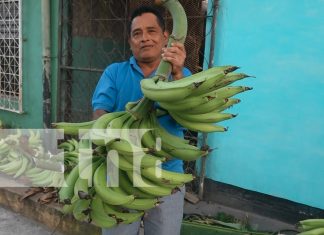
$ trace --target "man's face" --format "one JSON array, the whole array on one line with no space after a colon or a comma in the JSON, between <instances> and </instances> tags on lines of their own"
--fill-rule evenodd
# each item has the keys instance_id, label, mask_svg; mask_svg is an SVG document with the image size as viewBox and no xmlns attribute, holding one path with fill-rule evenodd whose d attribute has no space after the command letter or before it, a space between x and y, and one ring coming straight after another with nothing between
<instances>
[{"instance_id":1,"label":"man's face","mask_svg":"<svg viewBox=\"0 0 324 235\"><path fill-rule=\"evenodd\" d=\"M155 15L151 13L145 13L140 16L135 17L132 22L131 26L131 30L129 39L129 43L134 56L138 62L147 63L153 62L160 61L161 57L161 49L166 45L167 41L167 35L165 31L164 33L158 23L157 19Z\"/></svg>"}]
</instances>

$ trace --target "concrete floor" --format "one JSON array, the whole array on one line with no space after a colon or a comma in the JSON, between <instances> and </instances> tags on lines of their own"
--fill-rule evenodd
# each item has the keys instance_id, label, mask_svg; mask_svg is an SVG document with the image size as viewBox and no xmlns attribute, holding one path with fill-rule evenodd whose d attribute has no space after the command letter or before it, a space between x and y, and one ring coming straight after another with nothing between
<instances>
[{"instance_id":1,"label":"concrete floor","mask_svg":"<svg viewBox=\"0 0 324 235\"><path fill-rule=\"evenodd\" d=\"M0 235L19 235L17 234L24 235L62 235L61 233L49 230L48 228L41 224L27 218L6 208L0 207Z\"/></svg>"},{"instance_id":2,"label":"concrete floor","mask_svg":"<svg viewBox=\"0 0 324 235\"><path fill-rule=\"evenodd\" d=\"M216 215L217 212L224 212L234 216L238 219L243 220L247 218L250 224L254 229L264 231L278 231L288 229L294 229L293 225L281 222L273 219L260 216L255 214L249 213L220 205L213 203L209 203L201 201L196 204L192 204L187 202L185 203L184 212L186 214L190 214L195 213L203 215ZM19 234L24 235L64 235L57 231L51 230L45 226L33 220L29 219L18 213L13 212L12 210L0 207L0 235L15 235ZM140 234L143 235L143 229L141 229Z\"/></svg>"}]
</instances>

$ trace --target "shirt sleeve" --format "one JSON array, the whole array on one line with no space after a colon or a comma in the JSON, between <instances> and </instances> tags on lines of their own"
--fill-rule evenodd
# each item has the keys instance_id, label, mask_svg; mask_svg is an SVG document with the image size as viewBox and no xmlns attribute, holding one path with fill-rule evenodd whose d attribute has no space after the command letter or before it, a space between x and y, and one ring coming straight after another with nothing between
<instances>
[{"instance_id":1,"label":"shirt sleeve","mask_svg":"<svg viewBox=\"0 0 324 235\"><path fill-rule=\"evenodd\" d=\"M183 77L186 77L192 75L191 71L187 68L185 67L183 70Z\"/></svg>"},{"instance_id":2,"label":"shirt sleeve","mask_svg":"<svg viewBox=\"0 0 324 235\"><path fill-rule=\"evenodd\" d=\"M92 103L93 111L100 109L104 110L108 112L113 112L115 106L117 94L116 85L116 76L117 72L116 70L116 66L112 65L109 65L105 70L101 76L98 82L93 95L92 99Z\"/></svg>"},{"instance_id":3,"label":"shirt sleeve","mask_svg":"<svg viewBox=\"0 0 324 235\"><path fill-rule=\"evenodd\" d=\"M192 75L191 71L187 68L185 66L182 71L183 75L183 79L184 78L188 76ZM173 79L172 80L172 75L170 75L168 79L168 81L172 81Z\"/></svg>"}]
</instances>

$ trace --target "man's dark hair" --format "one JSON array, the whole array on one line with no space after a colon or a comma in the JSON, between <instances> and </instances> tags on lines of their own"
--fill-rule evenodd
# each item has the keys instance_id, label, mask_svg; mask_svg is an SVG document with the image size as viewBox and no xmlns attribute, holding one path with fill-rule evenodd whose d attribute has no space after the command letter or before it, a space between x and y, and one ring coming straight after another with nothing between
<instances>
[{"instance_id":1,"label":"man's dark hair","mask_svg":"<svg viewBox=\"0 0 324 235\"><path fill-rule=\"evenodd\" d=\"M145 13L150 13L154 14L157 18L157 21L163 32L165 31L165 22L163 17L160 11L156 8L149 6L141 6L137 8L132 12L132 13L130 18L128 31L130 34L131 30L131 25L133 21L134 18L140 16Z\"/></svg>"}]
</instances>

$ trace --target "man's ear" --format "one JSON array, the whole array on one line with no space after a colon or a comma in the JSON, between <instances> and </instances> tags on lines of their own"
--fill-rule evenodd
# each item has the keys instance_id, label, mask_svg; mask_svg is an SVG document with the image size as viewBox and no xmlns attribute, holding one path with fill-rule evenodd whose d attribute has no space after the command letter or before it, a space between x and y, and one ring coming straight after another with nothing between
<instances>
[{"instance_id":1,"label":"man's ear","mask_svg":"<svg viewBox=\"0 0 324 235\"><path fill-rule=\"evenodd\" d=\"M169 36L169 32L165 31L164 30L163 36L164 34L165 47L167 46Z\"/></svg>"}]
</instances>

